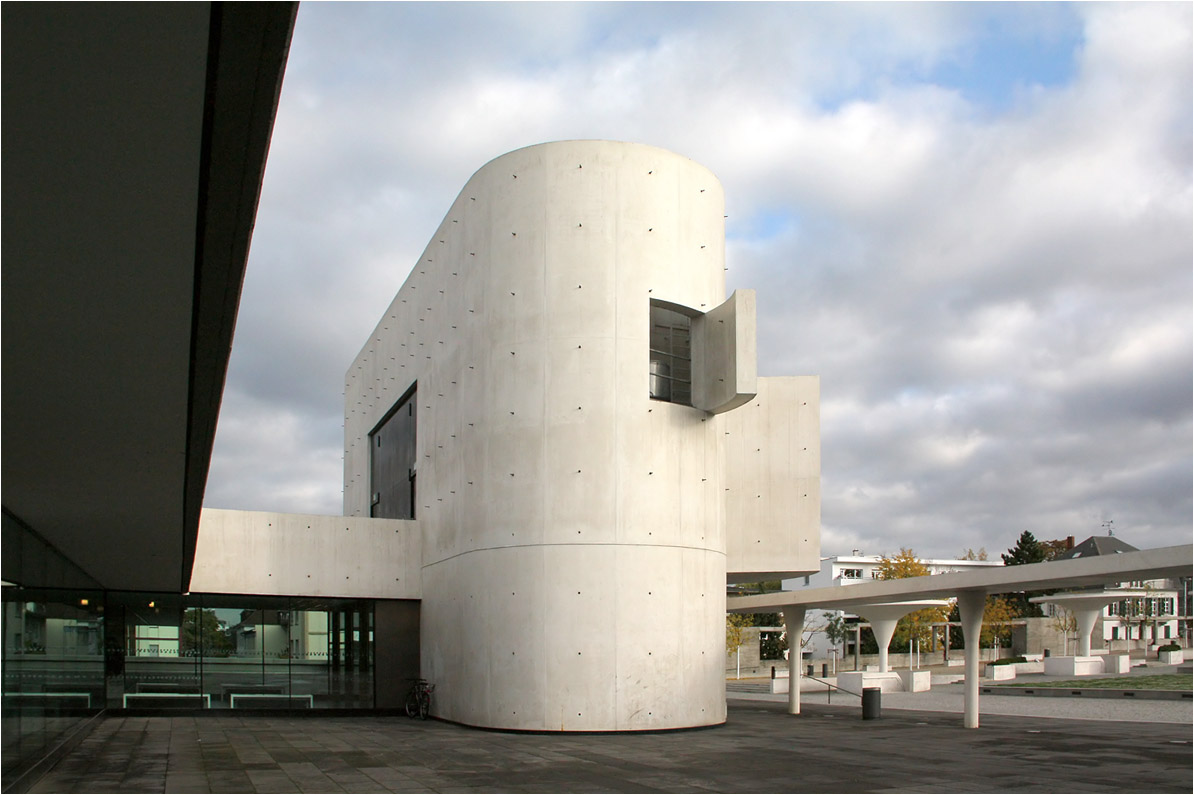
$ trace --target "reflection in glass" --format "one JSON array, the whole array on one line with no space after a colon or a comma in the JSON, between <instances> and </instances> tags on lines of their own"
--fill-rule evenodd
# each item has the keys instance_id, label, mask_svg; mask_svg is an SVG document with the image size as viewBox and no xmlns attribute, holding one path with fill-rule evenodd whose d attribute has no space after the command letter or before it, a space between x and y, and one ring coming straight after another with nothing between
<instances>
[{"instance_id":1,"label":"reflection in glass","mask_svg":"<svg viewBox=\"0 0 1194 795\"><path fill-rule=\"evenodd\" d=\"M3 760L5 789L86 719L103 709L267 709L372 708L374 704L373 654L374 603L364 600L51 590L5 587L3 607Z\"/></svg>"},{"instance_id":2,"label":"reflection in glass","mask_svg":"<svg viewBox=\"0 0 1194 795\"><path fill-rule=\"evenodd\" d=\"M3 607L3 784L6 789L23 770L55 746L87 717L96 713L103 707L104 644L101 594L90 591L53 591L5 587Z\"/></svg>"}]
</instances>

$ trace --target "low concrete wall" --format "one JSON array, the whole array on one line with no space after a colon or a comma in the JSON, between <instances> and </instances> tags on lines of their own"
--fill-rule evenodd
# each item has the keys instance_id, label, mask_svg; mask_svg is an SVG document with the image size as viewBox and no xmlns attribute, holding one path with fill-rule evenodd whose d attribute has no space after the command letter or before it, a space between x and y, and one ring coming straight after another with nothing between
<instances>
[{"instance_id":1,"label":"low concrete wall","mask_svg":"<svg viewBox=\"0 0 1194 795\"><path fill-rule=\"evenodd\" d=\"M1053 676L1066 676L1070 677L1095 675L1103 673L1103 657L1080 657L1068 656L1066 657L1049 657L1044 660L1044 673Z\"/></svg>"},{"instance_id":2,"label":"low concrete wall","mask_svg":"<svg viewBox=\"0 0 1194 795\"><path fill-rule=\"evenodd\" d=\"M899 673L893 672L882 673L876 672L848 672L840 674L837 678L837 684L843 690L861 695L864 688L879 687L882 692L903 692L904 688Z\"/></svg>"},{"instance_id":3,"label":"low concrete wall","mask_svg":"<svg viewBox=\"0 0 1194 795\"><path fill-rule=\"evenodd\" d=\"M1104 672L1121 674L1129 672L1131 665L1130 656L1127 654L1112 654L1104 657Z\"/></svg>"},{"instance_id":4,"label":"low concrete wall","mask_svg":"<svg viewBox=\"0 0 1194 795\"><path fill-rule=\"evenodd\" d=\"M198 593L219 593L393 599L421 599L421 529L416 521L210 509L202 509L190 591Z\"/></svg>"},{"instance_id":5,"label":"low concrete wall","mask_svg":"<svg viewBox=\"0 0 1194 795\"><path fill-rule=\"evenodd\" d=\"M1015 664L1007 664L1005 665L991 665L987 667L987 677L993 680L998 681L1012 680L1016 678L1017 672Z\"/></svg>"},{"instance_id":6,"label":"low concrete wall","mask_svg":"<svg viewBox=\"0 0 1194 795\"><path fill-rule=\"evenodd\" d=\"M904 692L922 692L930 690L931 686L931 672L927 670L902 670L897 672L900 678Z\"/></svg>"}]
</instances>

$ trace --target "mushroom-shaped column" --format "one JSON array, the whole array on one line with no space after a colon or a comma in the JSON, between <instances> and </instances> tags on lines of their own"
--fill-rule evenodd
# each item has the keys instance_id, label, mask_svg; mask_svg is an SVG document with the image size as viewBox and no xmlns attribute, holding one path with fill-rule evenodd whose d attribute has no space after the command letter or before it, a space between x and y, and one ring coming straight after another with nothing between
<instances>
[{"instance_id":1,"label":"mushroom-shaped column","mask_svg":"<svg viewBox=\"0 0 1194 795\"><path fill-rule=\"evenodd\" d=\"M1144 590L1095 589L1091 590L1070 592L1030 598L1029 601L1037 604L1052 603L1073 613L1077 624L1078 640L1077 657L1091 657L1091 635L1099 615L1108 604L1126 599L1147 596Z\"/></svg>"},{"instance_id":2,"label":"mushroom-shaped column","mask_svg":"<svg viewBox=\"0 0 1194 795\"><path fill-rule=\"evenodd\" d=\"M870 604L853 607L854 612L866 619L870 624L879 649L879 662L880 672L889 672L888 648L898 621L908 614L930 607L940 607L948 604L947 600L916 600L911 601Z\"/></svg>"},{"instance_id":3,"label":"mushroom-shaped column","mask_svg":"<svg viewBox=\"0 0 1194 795\"><path fill-rule=\"evenodd\" d=\"M806 610L801 607L791 607L783 610L783 616L789 649L788 665L789 669L789 689L788 710L790 714L800 714L801 709L800 700L800 684L802 656L802 644Z\"/></svg>"},{"instance_id":4,"label":"mushroom-shaped column","mask_svg":"<svg viewBox=\"0 0 1194 795\"><path fill-rule=\"evenodd\" d=\"M964 727L969 728L979 728L979 665L981 628L986 599L986 593L982 591L963 591L958 594L957 601L965 645L964 692Z\"/></svg>"}]
</instances>

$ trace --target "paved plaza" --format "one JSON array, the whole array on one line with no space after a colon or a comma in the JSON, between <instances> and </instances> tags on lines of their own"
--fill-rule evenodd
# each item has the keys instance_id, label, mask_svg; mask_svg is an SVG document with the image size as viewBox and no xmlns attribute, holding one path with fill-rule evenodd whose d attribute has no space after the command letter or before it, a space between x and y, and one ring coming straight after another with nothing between
<instances>
[{"instance_id":1,"label":"paved plaza","mask_svg":"<svg viewBox=\"0 0 1194 795\"><path fill-rule=\"evenodd\" d=\"M1192 751L1188 703L1184 722L1149 723L984 714L981 729L963 730L957 713L884 708L882 719L862 722L857 705L807 703L801 717L787 716L784 703L768 699L731 699L727 724L716 728L653 734L515 734L476 730L437 721L420 722L396 717L108 717L31 789L35 792L1006 792L1190 792Z\"/></svg>"}]
</instances>

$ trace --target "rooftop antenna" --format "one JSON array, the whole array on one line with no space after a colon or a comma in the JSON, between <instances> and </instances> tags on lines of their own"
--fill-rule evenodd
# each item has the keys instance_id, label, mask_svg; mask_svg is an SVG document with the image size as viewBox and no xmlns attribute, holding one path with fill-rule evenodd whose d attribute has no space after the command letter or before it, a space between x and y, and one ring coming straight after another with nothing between
<instances>
[{"instance_id":1,"label":"rooftop antenna","mask_svg":"<svg viewBox=\"0 0 1194 795\"><path fill-rule=\"evenodd\" d=\"M1102 527L1106 530L1109 537L1114 537L1113 526L1113 520L1107 520L1102 523Z\"/></svg>"}]
</instances>

